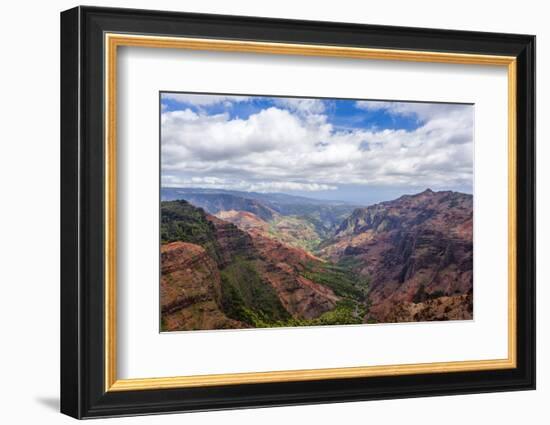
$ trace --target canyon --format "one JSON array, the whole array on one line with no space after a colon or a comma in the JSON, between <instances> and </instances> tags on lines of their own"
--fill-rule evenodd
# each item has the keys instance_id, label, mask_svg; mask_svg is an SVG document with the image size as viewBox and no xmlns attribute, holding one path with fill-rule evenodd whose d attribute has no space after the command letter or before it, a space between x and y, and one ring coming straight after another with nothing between
<instances>
[{"instance_id":1,"label":"canyon","mask_svg":"<svg viewBox=\"0 0 550 425\"><path fill-rule=\"evenodd\" d=\"M206 189L163 189L161 196L161 327L162 331L290 326L305 326L449 320L468 320L473 318L473 201L471 195L448 191L435 192L431 190L364 207L333 201L325 201L280 194L266 194Z\"/></svg>"}]
</instances>

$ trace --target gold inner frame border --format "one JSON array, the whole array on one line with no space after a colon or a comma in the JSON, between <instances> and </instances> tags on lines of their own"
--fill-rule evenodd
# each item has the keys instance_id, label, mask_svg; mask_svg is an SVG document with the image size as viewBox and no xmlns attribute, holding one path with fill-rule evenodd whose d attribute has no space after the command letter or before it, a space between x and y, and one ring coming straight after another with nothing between
<instances>
[{"instance_id":1,"label":"gold inner frame border","mask_svg":"<svg viewBox=\"0 0 550 425\"><path fill-rule=\"evenodd\" d=\"M105 56L104 73L105 123L104 136L105 158L105 247L105 272L104 277L105 305L105 366L104 373L105 391L126 391L264 383L404 375L427 373L442 373L506 369L515 368L517 364L516 335L517 236L516 151L517 140L516 123L516 88L517 84L516 57L505 56L367 48L212 39L169 37L159 36L106 33L104 37ZM117 109L117 51L120 46L270 54L311 56L416 62L503 66L507 68L508 78L508 358L501 359L351 367L185 376L117 379L116 268L117 264L116 219Z\"/></svg>"}]
</instances>

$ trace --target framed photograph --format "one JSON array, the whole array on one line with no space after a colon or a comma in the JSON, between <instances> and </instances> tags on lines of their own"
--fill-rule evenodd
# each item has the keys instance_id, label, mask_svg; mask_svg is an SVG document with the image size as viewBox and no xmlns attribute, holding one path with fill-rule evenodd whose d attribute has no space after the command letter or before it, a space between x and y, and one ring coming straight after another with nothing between
<instances>
[{"instance_id":1,"label":"framed photograph","mask_svg":"<svg viewBox=\"0 0 550 425\"><path fill-rule=\"evenodd\" d=\"M61 13L61 193L62 197L61 356L61 412L79 418L535 389L535 36L119 9L79 7Z\"/></svg>"}]
</instances>

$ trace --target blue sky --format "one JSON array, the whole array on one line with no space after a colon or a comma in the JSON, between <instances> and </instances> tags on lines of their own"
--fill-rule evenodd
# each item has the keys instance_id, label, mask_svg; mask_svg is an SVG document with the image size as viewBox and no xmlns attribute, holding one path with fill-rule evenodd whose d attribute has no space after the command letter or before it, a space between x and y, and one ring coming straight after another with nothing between
<instances>
[{"instance_id":1,"label":"blue sky","mask_svg":"<svg viewBox=\"0 0 550 425\"><path fill-rule=\"evenodd\" d=\"M413 130L419 127L422 123L415 115L395 115L384 109L358 111L355 101L347 99L324 99L320 101L324 104L326 116L336 129L357 129L361 128L398 129ZM216 103L208 105L195 105L190 102L181 102L168 97L172 94L165 94L162 100L163 112L167 112L180 110L184 105L196 113L217 114L228 113L230 119L240 119L245 120L260 110L272 107L280 107L279 98L259 96L249 97L247 102L232 102L230 107L223 103Z\"/></svg>"},{"instance_id":2,"label":"blue sky","mask_svg":"<svg viewBox=\"0 0 550 425\"><path fill-rule=\"evenodd\" d=\"M322 199L342 200L364 205L395 198L405 193L414 193L430 187L434 190L455 190L471 193L473 168L473 105L333 99L295 98L257 96L208 95L166 92L161 94L161 184L165 187L200 187L267 192L280 192Z\"/></svg>"}]
</instances>

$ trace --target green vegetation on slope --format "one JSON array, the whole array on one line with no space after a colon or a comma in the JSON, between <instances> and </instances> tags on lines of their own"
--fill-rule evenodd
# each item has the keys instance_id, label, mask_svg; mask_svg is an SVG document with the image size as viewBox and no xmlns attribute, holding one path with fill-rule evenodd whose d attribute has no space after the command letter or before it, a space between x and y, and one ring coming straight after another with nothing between
<instances>
[{"instance_id":1,"label":"green vegetation on slope","mask_svg":"<svg viewBox=\"0 0 550 425\"><path fill-rule=\"evenodd\" d=\"M192 243L202 246L207 252L211 258L218 262L220 261L220 248L216 238L215 228L213 224L207 219L206 214L203 210L195 207L183 200L161 202L161 222L160 227L161 243L167 243L175 241L180 241Z\"/></svg>"},{"instance_id":2,"label":"green vegetation on slope","mask_svg":"<svg viewBox=\"0 0 550 425\"><path fill-rule=\"evenodd\" d=\"M273 208L282 215L287 216L296 216L307 221L315 226L316 232L323 238L327 237L339 226L341 222L351 214L356 207L347 204L339 205L319 205L296 204L292 205L278 205Z\"/></svg>"},{"instance_id":3,"label":"green vegetation on slope","mask_svg":"<svg viewBox=\"0 0 550 425\"><path fill-rule=\"evenodd\" d=\"M315 282L331 288L335 294L342 297L360 301L365 301L369 282L367 278L362 278L348 268L328 263L320 264L316 264L310 263L302 274L306 278Z\"/></svg>"},{"instance_id":4,"label":"green vegetation on slope","mask_svg":"<svg viewBox=\"0 0 550 425\"><path fill-rule=\"evenodd\" d=\"M317 283L330 287L338 295L343 297L333 310L329 311L314 319L299 319L291 317L281 304L273 288L262 280L253 261L238 258L230 265L221 271L222 283L222 306L225 313L230 317L258 328L267 327L288 327L356 324L361 324L367 312L366 301L366 295L368 284L367 279L359 279L347 269L337 266L325 264L320 268L315 264L316 271L303 271L303 276Z\"/></svg>"},{"instance_id":5,"label":"green vegetation on slope","mask_svg":"<svg viewBox=\"0 0 550 425\"><path fill-rule=\"evenodd\" d=\"M338 261L337 265L351 272L354 272L361 268L364 264L363 260L357 257L353 256L344 256Z\"/></svg>"},{"instance_id":6,"label":"green vegetation on slope","mask_svg":"<svg viewBox=\"0 0 550 425\"><path fill-rule=\"evenodd\" d=\"M220 272L222 281L222 307L225 313L230 317L256 327L266 327L273 326L278 322L288 320L290 316L281 303L276 293L272 287L261 279L254 260L248 260L236 257L233 262Z\"/></svg>"},{"instance_id":7,"label":"green vegetation on slope","mask_svg":"<svg viewBox=\"0 0 550 425\"><path fill-rule=\"evenodd\" d=\"M304 277L316 283L323 285L332 289L334 293L342 298L333 310L327 312L315 319L299 324L303 326L329 325L358 324L363 323L363 319L367 312L367 296L369 283L369 279L361 276L351 270L350 266L337 265L326 263L322 264L310 263L302 273Z\"/></svg>"},{"instance_id":8,"label":"green vegetation on slope","mask_svg":"<svg viewBox=\"0 0 550 425\"><path fill-rule=\"evenodd\" d=\"M363 324L363 319L367 312L366 307L362 304L350 299L344 299L339 301L334 309L325 313L318 318L313 320L311 325L334 325L357 324Z\"/></svg>"},{"instance_id":9,"label":"green vegetation on slope","mask_svg":"<svg viewBox=\"0 0 550 425\"><path fill-rule=\"evenodd\" d=\"M304 319L290 318L286 320L281 320L269 323L261 320L258 320L256 327L287 327L310 326L344 325L355 324L362 324L367 311L366 307L362 304L349 299L343 299L337 303L334 309L325 313L314 319Z\"/></svg>"},{"instance_id":10,"label":"green vegetation on slope","mask_svg":"<svg viewBox=\"0 0 550 425\"><path fill-rule=\"evenodd\" d=\"M289 245L311 252L315 250L321 241L320 237L316 231L315 226L305 219L305 218L293 216L276 216L273 220L269 221L269 235L278 240Z\"/></svg>"}]
</instances>

